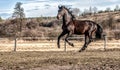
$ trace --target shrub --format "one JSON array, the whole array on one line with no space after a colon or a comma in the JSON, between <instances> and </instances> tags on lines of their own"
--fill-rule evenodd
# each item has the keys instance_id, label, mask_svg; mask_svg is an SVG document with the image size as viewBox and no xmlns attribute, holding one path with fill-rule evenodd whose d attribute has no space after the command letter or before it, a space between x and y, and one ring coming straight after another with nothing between
<instances>
[{"instance_id":1,"label":"shrub","mask_svg":"<svg viewBox=\"0 0 120 70\"><path fill-rule=\"evenodd\" d=\"M120 39L120 31L118 30L116 31L114 31L115 40L116 39Z\"/></svg>"},{"instance_id":2,"label":"shrub","mask_svg":"<svg viewBox=\"0 0 120 70\"><path fill-rule=\"evenodd\" d=\"M38 24L36 21L37 20L32 20L28 22L27 21L26 27L29 29L33 29L37 28Z\"/></svg>"},{"instance_id":3,"label":"shrub","mask_svg":"<svg viewBox=\"0 0 120 70\"><path fill-rule=\"evenodd\" d=\"M117 19L116 22L120 22L120 19Z\"/></svg>"}]
</instances>

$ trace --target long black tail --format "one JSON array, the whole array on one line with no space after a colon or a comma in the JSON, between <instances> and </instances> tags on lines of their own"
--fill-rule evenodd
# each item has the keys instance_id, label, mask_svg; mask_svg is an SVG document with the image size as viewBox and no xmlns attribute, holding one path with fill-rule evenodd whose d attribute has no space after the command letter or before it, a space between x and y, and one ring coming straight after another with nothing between
<instances>
[{"instance_id":1,"label":"long black tail","mask_svg":"<svg viewBox=\"0 0 120 70\"><path fill-rule=\"evenodd\" d=\"M98 23L97 26L96 37L97 39L101 39L102 37L103 29Z\"/></svg>"}]
</instances>

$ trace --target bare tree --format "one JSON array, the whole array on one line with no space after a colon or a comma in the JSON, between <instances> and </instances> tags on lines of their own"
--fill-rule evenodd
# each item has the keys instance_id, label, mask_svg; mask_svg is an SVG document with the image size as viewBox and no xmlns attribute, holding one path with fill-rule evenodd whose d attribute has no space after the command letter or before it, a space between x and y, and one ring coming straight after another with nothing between
<instances>
[{"instance_id":1,"label":"bare tree","mask_svg":"<svg viewBox=\"0 0 120 70\"><path fill-rule=\"evenodd\" d=\"M114 10L115 11L120 11L119 5L116 5L116 6Z\"/></svg>"},{"instance_id":2,"label":"bare tree","mask_svg":"<svg viewBox=\"0 0 120 70\"><path fill-rule=\"evenodd\" d=\"M3 20L0 16L0 22L4 21Z\"/></svg>"},{"instance_id":3,"label":"bare tree","mask_svg":"<svg viewBox=\"0 0 120 70\"><path fill-rule=\"evenodd\" d=\"M89 15L92 15L92 7L90 5L89 10Z\"/></svg>"},{"instance_id":4,"label":"bare tree","mask_svg":"<svg viewBox=\"0 0 120 70\"><path fill-rule=\"evenodd\" d=\"M79 16L80 12L80 9L78 8L73 8L73 10L72 11L75 16Z\"/></svg>"},{"instance_id":5,"label":"bare tree","mask_svg":"<svg viewBox=\"0 0 120 70\"><path fill-rule=\"evenodd\" d=\"M22 29L22 22L24 17L25 19L24 9L21 7L22 3L21 2L17 2L15 6L13 15L11 16L17 20L19 21L16 23L19 23L19 27L20 29L19 30L21 33Z\"/></svg>"},{"instance_id":6,"label":"bare tree","mask_svg":"<svg viewBox=\"0 0 120 70\"><path fill-rule=\"evenodd\" d=\"M19 18L24 18L25 17L24 10L21 6L23 4L21 2L17 2L14 9L14 13L13 13L12 17Z\"/></svg>"},{"instance_id":7,"label":"bare tree","mask_svg":"<svg viewBox=\"0 0 120 70\"><path fill-rule=\"evenodd\" d=\"M97 13L97 7L93 7L93 10L94 14Z\"/></svg>"},{"instance_id":8,"label":"bare tree","mask_svg":"<svg viewBox=\"0 0 120 70\"><path fill-rule=\"evenodd\" d=\"M97 8L95 7L93 7L94 19L95 22L97 22L97 17L96 12L97 14Z\"/></svg>"},{"instance_id":9,"label":"bare tree","mask_svg":"<svg viewBox=\"0 0 120 70\"><path fill-rule=\"evenodd\" d=\"M105 12L110 12L111 10L111 8L109 7L107 8L106 8Z\"/></svg>"},{"instance_id":10,"label":"bare tree","mask_svg":"<svg viewBox=\"0 0 120 70\"><path fill-rule=\"evenodd\" d=\"M86 14L87 16L89 12L88 9L84 9L83 13L82 14L83 17L86 17Z\"/></svg>"}]
</instances>

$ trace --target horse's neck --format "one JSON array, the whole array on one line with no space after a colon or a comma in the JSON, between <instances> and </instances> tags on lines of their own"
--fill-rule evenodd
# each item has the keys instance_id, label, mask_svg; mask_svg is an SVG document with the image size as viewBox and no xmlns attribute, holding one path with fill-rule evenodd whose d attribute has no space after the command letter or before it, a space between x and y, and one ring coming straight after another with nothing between
<instances>
[{"instance_id":1,"label":"horse's neck","mask_svg":"<svg viewBox=\"0 0 120 70\"><path fill-rule=\"evenodd\" d=\"M72 20L70 15L71 14L67 13L63 16L63 25L66 25Z\"/></svg>"},{"instance_id":2,"label":"horse's neck","mask_svg":"<svg viewBox=\"0 0 120 70\"><path fill-rule=\"evenodd\" d=\"M63 26L67 25L66 24L66 20L64 15L63 17Z\"/></svg>"}]
</instances>

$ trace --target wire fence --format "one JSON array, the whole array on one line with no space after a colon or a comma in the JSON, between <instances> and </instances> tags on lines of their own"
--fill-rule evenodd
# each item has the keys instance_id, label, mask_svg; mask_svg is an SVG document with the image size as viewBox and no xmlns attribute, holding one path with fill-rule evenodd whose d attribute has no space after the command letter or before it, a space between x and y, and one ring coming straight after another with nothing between
<instances>
[{"instance_id":1,"label":"wire fence","mask_svg":"<svg viewBox=\"0 0 120 70\"><path fill-rule=\"evenodd\" d=\"M46 51L44 50L55 51L53 50L58 51L56 50L60 51L75 50L77 49L78 50L83 46L84 42L84 38L83 36L79 37L75 37L76 36L72 37L69 37L69 40L75 44L75 47L73 48L69 47L68 43L67 45L66 42L65 42L63 37L61 40L61 48L62 49L58 50L57 45L57 37L33 37L35 38L27 37L22 37L18 38L16 37L12 38L8 38L10 39L7 43L5 38L0 38L1 44L1 46L0 47L5 46L1 49L0 50L3 50L9 47L10 48L12 48L9 50L18 51L23 51L21 50L30 51ZM104 36L104 38L99 41L92 42L89 47L93 48L97 48L96 47L96 46L105 50L107 50L105 49L110 47L108 46L112 46L113 47L114 45L114 48L120 48L119 45L120 47L120 40L118 40L114 42L113 42L107 39L110 37ZM5 40L4 41L4 42L1 41ZM94 45L95 47L93 47Z\"/></svg>"}]
</instances>

